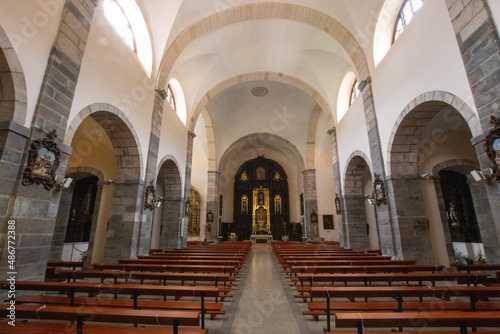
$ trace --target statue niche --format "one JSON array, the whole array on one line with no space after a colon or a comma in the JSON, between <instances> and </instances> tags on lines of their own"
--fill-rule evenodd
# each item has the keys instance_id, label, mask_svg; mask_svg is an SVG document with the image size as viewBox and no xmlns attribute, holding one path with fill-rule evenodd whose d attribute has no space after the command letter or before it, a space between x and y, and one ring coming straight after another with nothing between
<instances>
[{"instance_id":1,"label":"statue niche","mask_svg":"<svg viewBox=\"0 0 500 334\"><path fill-rule=\"evenodd\" d=\"M263 207L262 206L257 209L255 214L256 216L256 228L258 233L265 233L267 230L267 210Z\"/></svg>"}]
</instances>

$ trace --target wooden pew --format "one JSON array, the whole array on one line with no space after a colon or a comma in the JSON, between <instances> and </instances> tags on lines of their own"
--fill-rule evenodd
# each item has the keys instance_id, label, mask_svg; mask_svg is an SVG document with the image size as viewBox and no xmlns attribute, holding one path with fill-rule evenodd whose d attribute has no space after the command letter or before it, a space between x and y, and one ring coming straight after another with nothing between
<instances>
[{"instance_id":1,"label":"wooden pew","mask_svg":"<svg viewBox=\"0 0 500 334\"><path fill-rule=\"evenodd\" d=\"M402 306L404 297L430 297L446 299L453 297L469 297L470 303L470 311L474 312L477 298L500 297L500 287L493 286L487 287L481 286L477 287L463 286L442 286L434 287L426 286L422 287L406 286L393 286L391 287L312 287L310 292L311 298L326 298L327 307L326 314L328 331L330 331L330 304L332 298L367 298L376 297L393 298L397 300L398 304L398 313L403 310Z\"/></svg>"},{"instance_id":2,"label":"wooden pew","mask_svg":"<svg viewBox=\"0 0 500 334\"><path fill-rule=\"evenodd\" d=\"M464 271L468 272L475 271L491 271L500 270L500 264L490 264L486 263L484 264L474 264L470 265L458 264L456 266L457 271Z\"/></svg>"},{"instance_id":3,"label":"wooden pew","mask_svg":"<svg viewBox=\"0 0 500 334\"><path fill-rule=\"evenodd\" d=\"M229 274L217 273L181 273L159 272L144 272L124 271L102 270L79 270L75 271L69 270L63 270L58 273L69 282L72 280L91 278L99 278L102 284L105 279L113 279L114 283L118 283L119 278L127 281L136 279L140 280L142 285L144 280L157 280L166 285L168 281L180 281L183 286L185 281L191 281L195 282L200 281L214 282L215 287L218 287L220 282L222 282L224 286L234 278L229 276Z\"/></svg>"},{"instance_id":4,"label":"wooden pew","mask_svg":"<svg viewBox=\"0 0 500 334\"><path fill-rule=\"evenodd\" d=\"M143 264L166 265L202 265L225 266L233 266L239 269L243 262L236 260L200 260L178 259L163 259L124 259L118 260L119 264Z\"/></svg>"},{"instance_id":5,"label":"wooden pew","mask_svg":"<svg viewBox=\"0 0 500 334\"><path fill-rule=\"evenodd\" d=\"M219 272L225 273L229 273L231 277L237 275L237 270L235 266L227 266L191 265L164 265L142 264L115 264L95 263L92 264L93 268L100 270L110 269L112 270L135 271L145 271L168 272L198 272L207 273L211 272L215 273Z\"/></svg>"},{"instance_id":6,"label":"wooden pew","mask_svg":"<svg viewBox=\"0 0 500 334\"><path fill-rule=\"evenodd\" d=\"M464 284L476 286L483 283L487 278L487 274L461 273L445 273L441 272L431 273L426 273L418 272L416 273L394 273L388 274L384 273L350 274L299 274L297 278L302 285L296 289L301 294L295 297L306 300L307 296L305 293L309 293L311 288L315 282L328 282L332 284L342 282L346 286L350 283L356 282L361 283L366 287L370 285L374 282L382 282L390 286L395 282L404 282L408 284L415 281L420 287L425 282L430 282L434 287L436 282L447 282L452 281L458 284ZM308 285L304 286L305 281Z\"/></svg>"},{"instance_id":7,"label":"wooden pew","mask_svg":"<svg viewBox=\"0 0 500 334\"><path fill-rule=\"evenodd\" d=\"M173 326L173 330L174 334L178 334L178 326L199 326L199 311L174 311L152 310L140 310L125 308L118 308L87 306L75 307L55 305L16 305L16 318L59 320L72 321L77 323L77 334L83 334L83 321L100 322L124 323L164 325ZM0 316L5 317L10 313L7 309L8 304L0 304Z\"/></svg>"},{"instance_id":8,"label":"wooden pew","mask_svg":"<svg viewBox=\"0 0 500 334\"><path fill-rule=\"evenodd\" d=\"M301 273L378 273L405 273L421 271L434 272L442 271L445 266L439 265L354 265L350 266L291 266L291 273L295 274L296 276Z\"/></svg>"},{"instance_id":9,"label":"wooden pew","mask_svg":"<svg viewBox=\"0 0 500 334\"><path fill-rule=\"evenodd\" d=\"M201 312L202 308L201 302L195 301L168 301L137 299L137 309L181 310L195 310ZM99 297L75 297L73 302L75 306L90 306L123 307L133 308L134 301L131 299L118 299ZM24 295L16 297L16 305L25 303L46 304L58 304L71 306L71 301L70 297L46 295ZM204 313L210 315L211 319L214 319L216 315L224 315L226 312L222 310L223 304L218 302L213 303L205 302L203 306Z\"/></svg>"},{"instance_id":10,"label":"wooden pew","mask_svg":"<svg viewBox=\"0 0 500 334\"><path fill-rule=\"evenodd\" d=\"M5 334L60 334L77 333L77 325L73 325L69 323L60 323L44 320L18 320L15 327L9 325L5 322L0 322L0 333ZM114 324L108 325L88 323L84 323L83 330L85 334L100 334L104 333L109 334L173 334L173 330L174 329L156 326L143 326L137 327L127 324ZM178 328L178 334L206 334L207 330L196 328Z\"/></svg>"},{"instance_id":11,"label":"wooden pew","mask_svg":"<svg viewBox=\"0 0 500 334\"><path fill-rule=\"evenodd\" d=\"M144 295L165 296L170 296L179 297L184 296L201 297L202 330L204 328L204 322L205 308L204 310L205 297L211 297L218 298L220 294L219 288L207 286L196 286L192 287L182 286L164 286L160 285L128 284L99 283L77 282L68 283L50 282L24 281L16 281L16 290L39 291L56 291L62 293L66 293L70 299L70 306L75 306L75 293L87 293L92 296L98 294L124 294L131 295L133 300L133 308L138 310L138 296ZM5 280L0 283L2 289L9 289L11 284Z\"/></svg>"},{"instance_id":12,"label":"wooden pew","mask_svg":"<svg viewBox=\"0 0 500 334\"><path fill-rule=\"evenodd\" d=\"M396 301L380 301L358 302L350 302L336 301L330 303L330 315L334 315L339 312L397 312L399 306ZM463 311L470 311L470 302L454 301L433 300L424 302L412 301L407 301L402 304L402 311L424 311L426 312L458 310ZM310 315L317 321L319 316L325 316L327 311L327 305L325 301L314 301L312 302L307 302L308 306L308 311L302 311L303 315ZM484 301L475 303L476 311L500 311L500 302Z\"/></svg>"},{"instance_id":13,"label":"wooden pew","mask_svg":"<svg viewBox=\"0 0 500 334\"><path fill-rule=\"evenodd\" d=\"M474 312L451 311L447 312L404 312L400 313L388 312L378 313L380 312L366 313L337 313L335 316L335 323L337 328L349 327L358 329L358 333L364 333L364 328L405 327L456 327L460 328L460 333L463 334L467 333L467 327L500 327L500 312Z\"/></svg>"}]
</instances>

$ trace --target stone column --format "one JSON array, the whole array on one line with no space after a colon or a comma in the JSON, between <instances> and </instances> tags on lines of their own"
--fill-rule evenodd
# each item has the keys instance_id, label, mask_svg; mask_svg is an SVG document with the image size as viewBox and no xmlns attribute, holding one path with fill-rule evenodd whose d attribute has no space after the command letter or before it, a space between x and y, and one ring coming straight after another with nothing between
<instances>
[{"instance_id":1,"label":"stone column","mask_svg":"<svg viewBox=\"0 0 500 334\"><path fill-rule=\"evenodd\" d=\"M215 240L219 233L219 214L220 216L219 207L219 171L208 171L207 199L207 203L206 207L207 213L211 211L213 215L213 222L211 222L211 230L209 233L207 228L205 230L205 235L208 240ZM207 220L206 224L208 227L209 222Z\"/></svg>"},{"instance_id":2,"label":"stone column","mask_svg":"<svg viewBox=\"0 0 500 334\"><path fill-rule=\"evenodd\" d=\"M364 106L365 118L370 146L370 155L372 167L372 172L378 175L382 181L386 184L386 173L383 158L378 127L378 123L375 110L371 83L368 83L362 91L363 101ZM402 246L399 240L399 230L397 224L393 224L392 219L391 204L389 200L387 205L383 204L376 208L377 212L377 222L379 234L380 246L383 254L402 256L401 251ZM386 185L387 192L391 192L390 191Z\"/></svg>"},{"instance_id":3,"label":"stone column","mask_svg":"<svg viewBox=\"0 0 500 334\"><path fill-rule=\"evenodd\" d=\"M143 204L143 197L139 194L143 194L145 190L144 184L139 181L129 180L114 181L113 210L108 223L106 245L104 258L106 262L115 262L120 259L125 258L135 258L138 254L138 243L140 227L139 221L139 217Z\"/></svg>"},{"instance_id":4,"label":"stone column","mask_svg":"<svg viewBox=\"0 0 500 334\"><path fill-rule=\"evenodd\" d=\"M182 229L180 237L181 237L181 247L187 247L188 218L186 212L186 204L189 200L191 184L192 163L193 149L194 139L196 136L193 132L189 131L188 136L187 148L186 159L185 182L184 187L182 209Z\"/></svg>"},{"instance_id":5,"label":"stone column","mask_svg":"<svg viewBox=\"0 0 500 334\"><path fill-rule=\"evenodd\" d=\"M169 249L178 248L182 246L180 241L181 231L181 220L183 215L181 213L181 209L183 206L183 199L181 198L169 197L167 196L164 201L163 210L162 230L161 235L161 241L160 241L162 249Z\"/></svg>"},{"instance_id":6,"label":"stone column","mask_svg":"<svg viewBox=\"0 0 500 334\"><path fill-rule=\"evenodd\" d=\"M157 175L157 171L158 155L160 139L162 119L162 115L164 106L164 97L157 91L156 91L154 103L151 128L148 153L148 156L146 168L146 184L152 181L154 185ZM140 230L140 236L138 250L138 254L143 255L147 255L151 246L153 210L145 209L143 205L142 207L143 213L141 217L142 218Z\"/></svg>"},{"instance_id":7,"label":"stone column","mask_svg":"<svg viewBox=\"0 0 500 334\"><path fill-rule=\"evenodd\" d=\"M340 214L336 214L336 218L335 221L339 223L340 229L339 238L340 246L348 247L348 238L347 227L345 221L345 210L346 206L344 204L342 188L340 166L338 152L338 146L336 134L336 130L337 129L333 128L327 131L330 136L330 145L332 152L332 162L334 178L336 196L338 196L340 200L341 212Z\"/></svg>"},{"instance_id":8,"label":"stone column","mask_svg":"<svg viewBox=\"0 0 500 334\"><path fill-rule=\"evenodd\" d=\"M429 226L429 222L426 216L425 206L421 189L421 179L417 176L397 176L393 174L387 181L387 190L388 200L396 213L392 220L397 227L399 233L397 234L401 247L396 255L402 259L415 259L420 264L434 264L434 259L430 237Z\"/></svg>"},{"instance_id":9,"label":"stone column","mask_svg":"<svg viewBox=\"0 0 500 334\"><path fill-rule=\"evenodd\" d=\"M318 214L317 203L317 197L316 178L314 169L309 169L302 171L304 179L304 196L305 214L304 229L305 231L304 236L308 237L309 240L317 238L319 235L319 230L318 223L314 224L311 223L311 213L316 212L314 213Z\"/></svg>"},{"instance_id":10,"label":"stone column","mask_svg":"<svg viewBox=\"0 0 500 334\"><path fill-rule=\"evenodd\" d=\"M483 134L473 139L472 142L479 145L475 146L481 168L484 174L489 175L491 163L486 154L484 145L480 143L493 127L489 123L491 114L500 118L500 92L497 87L500 83L500 78L498 74L500 67L500 44L499 35L486 0L473 0L469 1L455 0L446 0L450 18L453 26L477 110ZM481 206L491 213L492 220L487 221L482 219L485 215L478 214L478 220L482 235L486 254L488 261L495 262L500 261L500 250L498 246L500 242L500 195L500 184L494 181L485 184L486 196L489 205Z\"/></svg>"},{"instance_id":11,"label":"stone column","mask_svg":"<svg viewBox=\"0 0 500 334\"><path fill-rule=\"evenodd\" d=\"M43 280L50 249L59 203L60 192L47 191L42 185L19 186L21 172L26 167L27 155L31 141L40 138L45 138L46 134L55 129L59 137L56 141L62 151L59 168L57 172L59 178L63 178L71 148L63 146L60 138L64 138L72 102L86 45L89 30L97 0L65 0L58 32L50 53L38 100L33 117L31 132L28 138L21 141L25 143L23 156L19 171L14 179L18 182L12 194L6 215L1 230L6 230L7 220L14 220L16 224L16 261L17 279L26 279ZM0 278L4 278L7 271L6 257L2 256L0 267ZM2 250L5 255L6 246Z\"/></svg>"},{"instance_id":12,"label":"stone column","mask_svg":"<svg viewBox=\"0 0 500 334\"><path fill-rule=\"evenodd\" d=\"M365 197L358 195L345 195L344 198L345 206L346 210L344 214L346 222L348 234L345 238L349 241L348 246L356 250L365 250L369 249L369 242L367 230L367 224L366 213L364 207Z\"/></svg>"}]
</instances>

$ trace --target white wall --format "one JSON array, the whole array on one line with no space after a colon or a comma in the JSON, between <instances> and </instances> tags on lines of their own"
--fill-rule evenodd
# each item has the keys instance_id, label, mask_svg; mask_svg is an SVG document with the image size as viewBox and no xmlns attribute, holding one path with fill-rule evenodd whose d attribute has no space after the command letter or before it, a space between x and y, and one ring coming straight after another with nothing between
<instances>
[{"instance_id":1,"label":"white wall","mask_svg":"<svg viewBox=\"0 0 500 334\"><path fill-rule=\"evenodd\" d=\"M42 81L47 65L49 54L57 33L62 12L63 6L58 4L60 1L51 0L27 1L0 0L0 24L5 31L20 61L25 77L27 93L27 117L24 126L30 127L33 115L39 95Z\"/></svg>"},{"instance_id":2,"label":"white wall","mask_svg":"<svg viewBox=\"0 0 500 334\"><path fill-rule=\"evenodd\" d=\"M370 151L363 105L362 95L360 94L349 109L337 126L337 137L340 165L340 169L342 184L343 188L346 168L350 154L357 150L362 152L370 159ZM370 165L370 161L366 162Z\"/></svg>"},{"instance_id":3,"label":"white wall","mask_svg":"<svg viewBox=\"0 0 500 334\"><path fill-rule=\"evenodd\" d=\"M319 237L323 238L327 241L339 241L340 222L337 217L335 210L335 190L334 173L332 165L332 153L330 143L330 137L327 133L329 126L322 112L319 117L316 135L315 158L316 180L317 195L319 223ZM323 215L333 215L334 219L334 230L323 230Z\"/></svg>"},{"instance_id":4,"label":"white wall","mask_svg":"<svg viewBox=\"0 0 500 334\"><path fill-rule=\"evenodd\" d=\"M372 75L373 91L384 160L387 161L388 141L396 121L402 110L416 97L426 92L438 90L451 92L459 97L475 110L472 94L469 86L460 52L456 40L447 9L444 1L425 1L422 7L414 16L411 22L393 45L377 69Z\"/></svg>"}]
</instances>

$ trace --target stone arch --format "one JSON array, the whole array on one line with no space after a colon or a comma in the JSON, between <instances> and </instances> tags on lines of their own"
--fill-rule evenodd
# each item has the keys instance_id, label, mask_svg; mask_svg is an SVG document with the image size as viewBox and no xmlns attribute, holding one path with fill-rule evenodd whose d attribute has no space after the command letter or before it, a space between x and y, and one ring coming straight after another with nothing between
<instances>
[{"instance_id":1,"label":"stone arch","mask_svg":"<svg viewBox=\"0 0 500 334\"><path fill-rule=\"evenodd\" d=\"M5 121L12 121L21 125L25 125L27 114L27 93L25 77L21 64L13 47L7 35L0 25L0 122Z\"/></svg>"},{"instance_id":2,"label":"stone arch","mask_svg":"<svg viewBox=\"0 0 500 334\"><path fill-rule=\"evenodd\" d=\"M91 117L99 124L110 139L116 160L116 173L113 183L113 197L111 213L109 220L108 233L104 255L105 261L114 261L124 257L134 257L140 254L146 254L149 250L149 233L141 230L140 214L143 210L144 184L141 178L143 168L139 140L133 126L121 110L111 105L104 103L95 103L84 108L74 117L68 128L64 141L69 145L78 127L86 117ZM102 143L100 132L86 134L90 143L98 144Z\"/></svg>"},{"instance_id":3,"label":"stone arch","mask_svg":"<svg viewBox=\"0 0 500 334\"><path fill-rule=\"evenodd\" d=\"M269 2L258 2L231 7L223 10L217 11L203 18L192 24L181 32L176 38L165 53L160 66L160 72L158 78L158 87L166 86L168 76L172 69L177 59L185 48L197 38L204 34L215 30L230 24L242 21L254 19L285 19L310 25L317 28L322 31L327 33L340 43L352 60L357 71L361 78L365 78L369 76L369 70L366 58L362 49L358 42L350 32L338 21L322 12L307 7L285 3Z\"/></svg>"},{"instance_id":4,"label":"stone arch","mask_svg":"<svg viewBox=\"0 0 500 334\"><path fill-rule=\"evenodd\" d=\"M143 168L142 155L142 151L140 147L140 142L134 127L122 111L112 105L105 103L95 103L82 109L73 119L66 132L64 143L71 146L71 141L78 127L85 118L90 116L100 125L107 134L111 141L117 157L117 178L114 183L119 182L127 179L140 180ZM93 134L89 134L91 141L98 142L101 140Z\"/></svg>"},{"instance_id":5,"label":"stone arch","mask_svg":"<svg viewBox=\"0 0 500 334\"><path fill-rule=\"evenodd\" d=\"M79 166L66 169L65 178L71 177L73 180L69 188L62 188L61 198L59 204L50 253L50 259L55 260L61 260L66 233L71 204L75 183L80 179L91 176L96 176L98 179L98 186L95 203L88 249L87 265L92 264L92 254L95 238L95 233L97 226L98 215L101 203L102 187L104 179L104 174L99 170L93 167L87 166Z\"/></svg>"},{"instance_id":6,"label":"stone arch","mask_svg":"<svg viewBox=\"0 0 500 334\"><path fill-rule=\"evenodd\" d=\"M498 257L498 240L496 237L496 228L493 222L493 218L491 212L490 202L488 200L485 182L475 182L470 172L474 170L480 170L480 165L478 161L463 159L451 159L439 163L434 166L431 173L434 177L434 183L439 211L441 219L446 245L446 249L450 264L455 263L455 255L449 226L447 216L444 198L439 179L439 171L453 171L467 176L470 190L481 236L485 251L485 255L489 261L495 261Z\"/></svg>"},{"instance_id":7,"label":"stone arch","mask_svg":"<svg viewBox=\"0 0 500 334\"><path fill-rule=\"evenodd\" d=\"M394 213L392 220L392 232L399 258L415 258L420 263L434 263L434 255L432 249L430 230L426 214L424 196L422 189L421 179L418 175L420 164L426 161L425 157L433 152L425 152L421 149L427 142L434 143L434 136L428 135L425 142L421 141L424 131L433 119L434 124L440 124L444 130L459 129L464 119L473 135L481 134L478 120L473 110L460 98L450 93L442 91L430 91L418 96L403 109L395 124L388 143L387 168L389 176L386 181L387 196ZM439 119L435 118L437 114L441 115Z\"/></svg>"},{"instance_id":8,"label":"stone arch","mask_svg":"<svg viewBox=\"0 0 500 334\"><path fill-rule=\"evenodd\" d=\"M162 214L161 217L161 235L160 244L162 249L178 248L181 243L181 239L182 235L181 226L183 199L182 193L183 191L181 171L178 163L173 156L168 155L163 158L158 170L157 185L163 189L164 193Z\"/></svg>"},{"instance_id":9,"label":"stone arch","mask_svg":"<svg viewBox=\"0 0 500 334\"><path fill-rule=\"evenodd\" d=\"M204 107L201 113L205 124L206 133L207 137L208 157L208 171L217 171L216 151L215 140L215 135L212 120L210 114Z\"/></svg>"},{"instance_id":10,"label":"stone arch","mask_svg":"<svg viewBox=\"0 0 500 334\"><path fill-rule=\"evenodd\" d=\"M456 119L453 114L454 111L458 112L467 123L474 138L482 134L479 121L475 113L467 104L467 103L454 94L443 91L430 91L418 96L409 103L402 111L397 119L390 136L388 144L387 165L388 174L399 174L416 175L418 170L415 170L417 156L418 140L421 134L421 130L426 127L429 122L436 113L435 108L450 108L444 115L443 121L449 123L454 123Z\"/></svg>"},{"instance_id":11,"label":"stone arch","mask_svg":"<svg viewBox=\"0 0 500 334\"><path fill-rule=\"evenodd\" d=\"M302 90L314 99L322 110L330 127L335 127L335 123L331 109L329 105L319 92L307 83L297 78L280 73L264 71L252 72L238 75L223 81L211 88L198 102L194 110L189 123L188 130L193 132L198 117L210 100L225 89L237 84L250 81L259 80L265 80L288 84Z\"/></svg>"},{"instance_id":12,"label":"stone arch","mask_svg":"<svg viewBox=\"0 0 500 334\"><path fill-rule=\"evenodd\" d=\"M309 124L307 132L306 147L306 169L315 169L315 159L316 137L317 127L321 111L321 110L317 104L312 111L309 120Z\"/></svg>"},{"instance_id":13,"label":"stone arch","mask_svg":"<svg viewBox=\"0 0 500 334\"><path fill-rule=\"evenodd\" d=\"M347 161L345 170L343 198L344 206L344 216L346 224L345 231L349 243L349 247L356 249L369 249L369 242L367 230L367 220L366 213L364 209L365 199L363 192L363 187L369 177L371 182L371 174L368 157L363 152L359 151L354 151Z\"/></svg>"}]
</instances>

